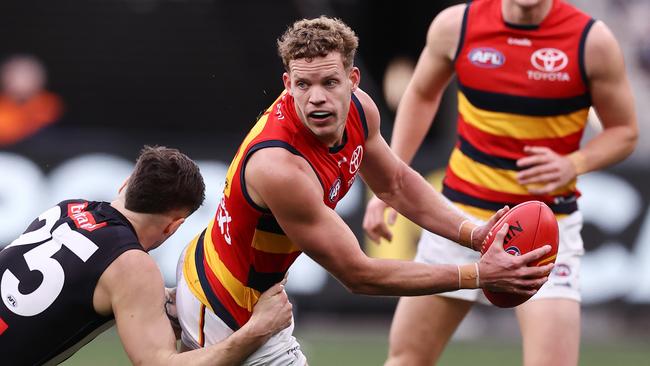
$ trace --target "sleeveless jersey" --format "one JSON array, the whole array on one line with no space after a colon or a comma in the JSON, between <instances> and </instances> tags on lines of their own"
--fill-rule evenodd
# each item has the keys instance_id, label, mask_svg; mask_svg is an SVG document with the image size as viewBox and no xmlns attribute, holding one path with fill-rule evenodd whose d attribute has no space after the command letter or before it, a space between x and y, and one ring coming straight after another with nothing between
<instances>
[{"instance_id":1,"label":"sleeveless jersey","mask_svg":"<svg viewBox=\"0 0 650 366\"><path fill-rule=\"evenodd\" d=\"M525 156L524 146L545 146L562 155L578 150L591 103L584 65L584 47L586 36L594 21L587 15L560 0L554 0L551 10L539 25L524 26L506 23L503 19L500 0L479 0L468 4L464 15L459 44L454 62L458 83L458 141L451 155L443 187L443 194L467 212L481 218L488 218L505 204L512 206L528 200L539 200L547 203L557 215L568 214L578 209L576 200L579 195L574 181L547 195L531 195L526 187L518 183L516 160Z\"/></svg>"},{"instance_id":2,"label":"sleeveless jersey","mask_svg":"<svg viewBox=\"0 0 650 366\"><path fill-rule=\"evenodd\" d=\"M0 252L0 294L2 298L0 311L0 363L10 365L41 365L45 363L58 364L113 324L113 317L98 316L93 307L93 296L98 280L107 267L120 255L126 251L134 249L143 250L129 221L106 202L92 202L80 200L62 201L36 218L23 234Z\"/></svg>"},{"instance_id":3,"label":"sleeveless jersey","mask_svg":"<svg viewBox=\"0 0 650 366\"><path fill-rule=\"evenodd\" d=\"M324 191L323 203L333 209L353 184L361 163L367 132L364 112L358 99L353 94L342 143L335 147L327 147L317 139L296 115L293 98L284 92L265 112L258 120L241 145L228 170L223 195L215 216L206 229L191 242L186 253L184 271L185 280L196 297L224 321L231 329L236 330L247 322L261 293L282 280L289 267L301 253L300 249L286 236L270 211L255 204L247 193L244 172L247 161L253 153L266 148L282 148L306 160L316 174Z\"/></svg>"}]
</instances>

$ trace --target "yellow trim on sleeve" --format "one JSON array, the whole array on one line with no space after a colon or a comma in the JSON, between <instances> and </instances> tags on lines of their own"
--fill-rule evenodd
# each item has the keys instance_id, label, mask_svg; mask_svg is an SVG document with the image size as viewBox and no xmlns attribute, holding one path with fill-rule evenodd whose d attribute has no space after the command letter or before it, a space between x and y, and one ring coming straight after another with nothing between
<instances>
[{"instance_id":1,"label":"yellow trim on sleeve","mask_svg":"<svg viewBox=\"0 0 650 366\"><path fill-rule=\"evenodd\" d=\"M293 244L287 236L263 231L259 230L255 230L252 244L253 248L264 252L278 254L286 254L300 251L300 248Z\"/></svg>"}]
</instances>

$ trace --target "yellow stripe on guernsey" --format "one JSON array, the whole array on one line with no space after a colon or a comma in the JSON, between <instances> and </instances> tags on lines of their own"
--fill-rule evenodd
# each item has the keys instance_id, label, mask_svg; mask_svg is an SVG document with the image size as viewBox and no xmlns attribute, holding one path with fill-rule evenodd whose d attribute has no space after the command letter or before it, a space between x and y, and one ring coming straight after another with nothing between
<instances>
[{"instance_id":1,"label":"yellow stripe on guernsey","mask_svg":"<svg viewBox=\"0 0 650 366\"><path fill-rule=\"evenodd\" d=\"M530 116L518 114L495 112L480 109L471 104L462 92L458 92L458 100L459 112L462 116L465 122L482 131L497 136L504 136L519 139L543 139L564 137L579 132L584 128L587 118L589 109L585 108L569 114L554 116Z\"/></svg>"},{"instance_id":2,"label":"yellow stripe on guernsey","mask_svg":"<svg viewBox=\"0 0 650 366\"><path fill-rule=\"evenodd\" d=\"M282 235L259 230L255 230L252 246L256 249L267 253L278 254L288 254L294 252L300 251L300 248L293 244L286 235Z\"/></svg>"},{"instance_id":3,"label":"yellow stripe on guernsey","mask_svg":"<svg viewBox=\"0 0 650 366\"><path fill-rule=\"evenodd\" d=\"M196 266L196 262L194 259L197 243L202 233L199 233L190 243L186 249L183 267L183 272L184 278L190 290L201 303L209 307L214 312L208 301L206 296L201 286L198 275Z\"/></svg>"},{"instance_id":4,"label":"yellow stripe on guernsey","mask_svg":"<svg viewBox=\"0 0 650 366\"><path fill-rule=\"evenodd\" d=\"M260 295L260 292L246 286L233 276L220 259L211 240L211 233L214 223L213 219L209 225L204 236L204 250L206 261L223 286L230 294L239 306L251 312ZM207 300L199 281L194 256L199 236L193 239L188 247L184 263L184 275L191 291L200 301L214 311Z\"/></svg>"},{"instance_id":5,"label":"yellow stripe on guernsey","mask_svg":"<svg viewBox=\"0 0 650 366\"><path fill-rule=\"evenodd\" d=\"M516 176L517 172L513 170L498 169L480 163L473 160L465 155L456 147L450 156L449 167L457 177L467 182L498 192L520 195L530 195L526 186L518 184ZM575 179L562 189L551 192L551 195L565 195L571 192L575 191ZM534 186L527 186L531 188Z\"/></svg>"},{"instance_id":6,"label":"yellow stripe on guernsey","mask_svg":"<svg viewBox=\"0 0 650 366\"><path fill-rule=\"evenodd\" d=\"M262 293L246 286L234 276L220 259L212 241L211 234L214 223L213 219L208 226L204 240L204 248L205 258L209 266L224 288L228 291L231 296L239 306L246 309L251 313L253 308Z\"/></svg>"},{"instance_id":7,"label":"yellow stripe on guernsey","mask_svg":"<svg viewBox=\"0 0 650 366\"><path fill-rule=\"evenodd\" d=\"M240 146L236 155L231 163L227 172L224 193L226 197L230 196L231 185L232 179L246 150L251 141L261 133L267 123L269 115L272 111L273 106L277 103L279 99L283 97L286 92L283 92L265 112L250 131Z\"/></svg>"}]
</instances>

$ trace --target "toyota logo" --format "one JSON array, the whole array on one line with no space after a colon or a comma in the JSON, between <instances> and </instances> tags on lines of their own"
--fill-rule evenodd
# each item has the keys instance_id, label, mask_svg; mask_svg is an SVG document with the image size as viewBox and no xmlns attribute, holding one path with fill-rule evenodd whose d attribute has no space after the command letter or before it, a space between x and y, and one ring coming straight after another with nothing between
<instances>
[{"instance_id":1,"label":"toyota logo","mask_svg":"<svg viewBox=\"0 0 650 366\"><path fill-rule=\"evenodd\" d=\"M358 145L354 151L350 159L349 168L350 175L351 174L355 174L358 170L360 167L363 155L363 149L361 145Z\"/></svg>"},{"instance_id":2,"label":"toyota logo","mask_svg":"<svg viewBox=\"0 0 650 366\"><path fill-rule=\"evenodd\" d=\"M567 66L568 62L568 57L563 51L553 48L544 48L536 51L532 54L531 58L531 62L534 67L539 70L545 72L555 72L559 71L563 69Z\"/></svg>"}]
</instances>

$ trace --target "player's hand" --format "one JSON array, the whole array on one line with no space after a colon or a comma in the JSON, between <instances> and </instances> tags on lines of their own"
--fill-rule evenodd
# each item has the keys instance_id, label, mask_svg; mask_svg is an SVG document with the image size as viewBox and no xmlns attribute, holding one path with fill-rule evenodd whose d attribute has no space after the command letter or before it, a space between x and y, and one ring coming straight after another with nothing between
<instances>
[{"instance_id":1,"label":"player's hand","mask_svg":"<svg viewBox=\"0 0 650 366\"><path fill-rule=\"evenodd\" d=\"M517 173L517 179L520 185L533 185L527 188L530 193L540 195L547 194L555 190L564 186L575 178L577 174L574 165L567 156L560 155L556 153L548 147L532 146L526 146L523 151L529 155L517 160L517 166L521 168L527 168Z\"/></svg>"},{"instance_id":2,"label":"player's hand","mask_svg":"<svg viewBox=\"0 0 650 366\"><path fill-rule=\"evenodd\" d=\"M176 302L176 287L170 288L165 287L165 301L164 303L165 311L174 331L176 339L180 339L181 331L181 326L178 317Z\"/></svg>"},{"instance_id":3,"label":"player's hand","mask_svg":"<svg viewBox=\"0 0 650 366\"><path fill-rule=\"evenodd\" d=\"M510 210L509 206L505 206L497 211L484 225L476 227L472 235L472 249L478 251L482 251L482 246L490 230L497 222L504 215Z\"/></svg>"},{"instance_id":4,"label":"player's hand","mask_svg":"<svg viewBox=\"0 0 650 366\"><path fill-rule=\"evenodd\" d=\"M532 296L548 280L548 276L553 268L553 263L537 267L527 267L528 263L538 260L551 251L551 245L546 245L519 256L511 255L504 251L503 245L503 241L508 231L509 225L505 222L503 226L497 233L493 243L479 261L480 287L497 292L509 292L521 295Z\"/></svg>"},{"instance_id":5,"label":"player's hand","mask_svg":"<svg viewBox=\"0 0 650 366\"><path fill-rule=\"evenodd\" d=\"M285 291L284 286L286 282L286 278L281 282L276 284L262 294L255 305L252 316L246 324L253 336L259 336L269 338L274 334L290 326L292 322L292 306Z\"/></svg>"},{"instance_id":6,"label":"player's hand","mask_svg":"<svg viewBox=\"0 0 650 366\"><path fill-rule=\"evenodd\" d=\"M363 221L363 228L370 239L374 242L378 244L381 238L385 238L386 240L391 241L393 236L392 232L389 227L389 225L393 225L396 221L397 217L397 212L391 208L384 202L375 196L373 196L369 201L367 205ZM384 214L387 209L389 210L388 218L386 221Z\"/></svg>"}]
</instances>

